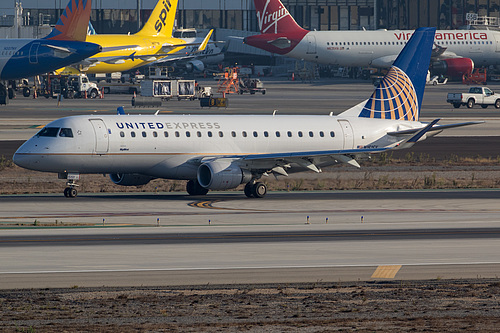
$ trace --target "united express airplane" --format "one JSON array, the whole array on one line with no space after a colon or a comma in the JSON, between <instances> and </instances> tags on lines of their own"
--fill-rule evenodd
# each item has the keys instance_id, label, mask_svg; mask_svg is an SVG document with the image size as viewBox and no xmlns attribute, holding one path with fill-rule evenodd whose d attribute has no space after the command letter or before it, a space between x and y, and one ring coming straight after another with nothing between
<instances>
[{"instance_id":1,"label":"united express airplane","mask_svg":"<svg viewBox=\"0 0 500 333\"><path fill-rule=\"evenodd\" d=\"M87 29L89 21L91 9L91 0L70 0L67 6L56 25L50 34L42 39L4 39L0 40L0 80L13 80L37 75L49 72L57 69L63 66L78 62L97 53L101 50L100 46L96 44L85 42ZM0 94L6 95L6 85L2 82L0 89Z\"/></svg>"},{"instance_id":2,"label":"united express airplane","mask_svg":"<svg viewBox=\"0 0 500 333\"><path fill-rule=\"evenodd\" d=\"M408 30L344 31L308 31L298 25L280 0L254 0L259 25L261 34L244 38L246 44L277 54L322 64L331 64L343 66L351 66L389 68L403 47L408 41L413 32ZM432 57L431 68L435 74L443 74L449 77L461 78L464 73L471 72L474 67L494 65L500 65L500 32L491 30L441 30L436 33L434 44L435 48Z\"/></svg>"},{"instance_id":3,"label":"united express airplane","mask_svg":"<svg viewBox=\"0 0 500 333\"><path fill-rule=\"evenodd\" d=\"M53 121L21 146L14 155L14 162L23 168L56 173L68 180L68 186L64 192L67 197L74 197L77 193L75 186L80 174L91 173L109 174L112 181L119 185L143 185L156 178L187 180L187 192L192 195L204 195L210 190L233 189L245 183L244 193L249 197L261 198L267 193L266 185L258 181L262 176L273 174L286 176L290 172L309 170L319 173L323 167L343 162L359 168L358 161L373 154L395 149L409 148L415 143L448 128L469 125L477 122L437 125L439 118L429 123L419 122L419 116L435 32L435 28L421 28L415 32L385 77L370 98L337 116L329 115L133 115L72 116Z\"/></svg>"}]
</instances>

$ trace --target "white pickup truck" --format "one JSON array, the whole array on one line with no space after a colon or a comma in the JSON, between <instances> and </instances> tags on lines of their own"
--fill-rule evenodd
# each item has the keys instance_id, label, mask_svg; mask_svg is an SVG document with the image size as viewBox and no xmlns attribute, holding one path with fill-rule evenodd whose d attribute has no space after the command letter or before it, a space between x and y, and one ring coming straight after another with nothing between
<instances>
[{"instance_id":1,"label":"white pickup truck","mask_svg":"<svg viewBox=\"0 0 500 333\"><path fill-rule=\"evenodd\" d=\"M469 108L471 108L476 104L481 105L482 108L486 108L490 105L494 105L496 109L500 108L500 94L495 94L493 91L486 87L471 87L468 93L448 93L447 102L452 104L455 108L459 108L461 105L465 105Z\"/></svg>"}]
</instances>

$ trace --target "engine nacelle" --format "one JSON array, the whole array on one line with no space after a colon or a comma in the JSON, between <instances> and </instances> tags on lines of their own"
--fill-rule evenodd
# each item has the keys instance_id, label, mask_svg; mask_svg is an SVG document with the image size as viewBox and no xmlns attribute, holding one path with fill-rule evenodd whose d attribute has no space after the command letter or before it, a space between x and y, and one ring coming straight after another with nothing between
<instances>
[{"instance_id":1,"label":"engine nacelle","mask_svg":"<svg viewBox=\"0 0 500 333\"><path fill-rule=\"evenodd\" d=\"M202 61L198 60L190 60L186 65L186 70L189 72L194 72L194 71L198 72L202 72L204 69L204 64Z\"/></svg>"},{"instance_id":2,"label":"engine nacelle","mask_svg":"<svg viewBox=\"0 0 500 333\"><path fill-rule=\"evenodd\" d=\"M115 184L123 186L137 186L144 185L150 182L153 178L153 177L143 175L139 174L109 174L110 178Z\"/></svg>"},{"instance_id":3,"label":"engine nacelle","mask_svg":"<svg viewBox=\"0 0 500 333\"><path fill-rule=\"evenodd\" d=\"M198 169L197 176L198 181L201 186L207 189L214 190L222 190L234 188L243 183L247 183L252 179L252 175L248 170L244 170L230 161L220 160L202 164Z\"/></svg>"},{"instance_id":4,"label":"engine nacelle","mask_svg":"<svg viewBox=\"0 0 500 333\"><path fill-rule=\"evenodd\" d=\"M457 79L462 79L463 74L468 74L472 72L474 68L474 62L469 58L451 58L438 61L432 62L432 74L435 75L445 75L445 76Z\"/></svg>"}]
</instances>

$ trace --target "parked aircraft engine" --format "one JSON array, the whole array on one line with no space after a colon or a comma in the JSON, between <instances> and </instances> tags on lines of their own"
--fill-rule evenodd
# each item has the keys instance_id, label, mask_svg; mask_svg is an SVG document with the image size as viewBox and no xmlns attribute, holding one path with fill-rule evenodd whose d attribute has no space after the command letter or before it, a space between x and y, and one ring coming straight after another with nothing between
<instances>
[{"instance_id":1,"label":"parked aircraft engine","mask_svg":"<svg viewBox=\"0 0 500 333\"><path fill-rule=\"evenodd\" d=\"M144 185L150 182L153 178L153 177L143 175L139 174L109 174L110 178L115 184L123 186L137 186Z\"/></svg>"},{"instance_id":2,"label":"parked aircraft engine","mask_svg":"<svg viewBox=\"0 0 500 333\"><path fill-rule=\"evenodd\" d=\"M241 184L249 182L252 178L252 174L248 170L244 170L230 161L228 160L215 160L217 161L208 162L203 164L198 168L197 177L199 184L206 189L215 190L222 190L234 188Z\"/></svg>"},{"instance_id":3,"label":"parked aircraft engine","mask_svg":"<svg viewBox=\"0 0 500 333\"><path fill-rule=\"evenodd\" d=\"M187 63L186 64L186 69L188 72L192 72L197 71L195 72L200 72L204 71L204 64L202 61L198 60L192 60Z\"/></svg>"},{"instance_id":4,"label":"parked aircraft engine","mask_svg":"<svg viewBox=\"0 0 500 333\"><path fill-rule=\"evenodd\" d=\"M474 68L474 62L469 58L450 58L445 60L436 61L432 63L432 74L435 75L445 75L445 76L457 79L462 79L462 76L467 73L471 73Z\"/></svg>"}]
</instances>

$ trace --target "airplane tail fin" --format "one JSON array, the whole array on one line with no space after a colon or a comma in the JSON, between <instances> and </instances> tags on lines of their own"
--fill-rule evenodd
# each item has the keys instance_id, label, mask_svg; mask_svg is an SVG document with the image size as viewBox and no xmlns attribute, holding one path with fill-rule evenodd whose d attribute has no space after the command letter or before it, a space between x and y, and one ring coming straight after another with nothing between
<instances>
[{"instance_id":1,"label":"airplane tail fin","mask_svg":"<svg viewBox=\"0 0 500 333\"><path fill-rule=\"evenodd\" d=\"M91 9L91 0L69 0L68 4L58 21L56 25L49 35L45 37L45 39L54 40L65 40L84 41L86 40L87 30L89 24Z\"/></svg>"},{"instance_id":2,"label":"airplane tail fin","mask_svg":"<svg viewBox=\"0 0 500 333\"><path fill-rule=\"evenodd\" d=\"M173 28L174 26L178 3L178 0L158 0L158 2L144 26L136 35L142 35L153 36L160 35L166 37L172 37Z\"/></svg>"},{"instance_id":3,"label":"airplane tail fin","mask_svg":"<svg viewBox=\"0 0 500 333\"><path fill-rule=\"evenodd\" d=\"M294 19L280 0L254 0L260 32L263 34L268 33L288 33L298 31L303 31L304 29L298 25Z\"/></svg>"},{"instance_id":4,"label":"airplane tail fin","mask_svg":"<svg viewBox=\"0 0 500 333\"><path fill-rule=\"evenodd\" d=\"M421 107L430 59L436 28L418 28L399 55L391 68L362 109L358 117L385 119L418 121Z\"/></svg>"}]
</instances>

